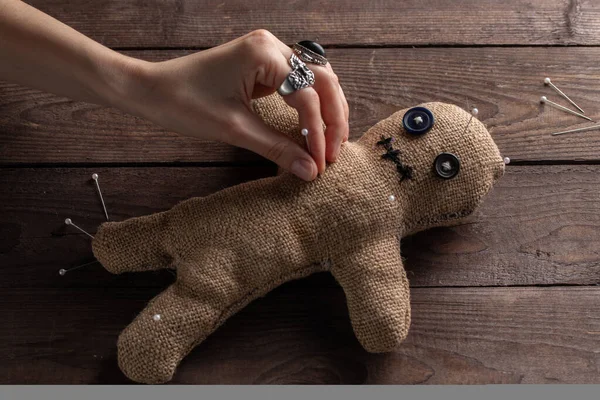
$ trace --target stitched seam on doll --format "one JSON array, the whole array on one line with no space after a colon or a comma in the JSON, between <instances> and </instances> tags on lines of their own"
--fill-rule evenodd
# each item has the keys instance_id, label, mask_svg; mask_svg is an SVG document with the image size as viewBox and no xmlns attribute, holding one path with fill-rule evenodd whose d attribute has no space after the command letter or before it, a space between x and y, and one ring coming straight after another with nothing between
<instances>
[{"instance_id":1,"label":"stitched seam on doll","mask_svg":"<svg viewBox=\"0 0 600 400\"><path fill-rule=\"evenodd\" d=\"M424 218L420 220L413 224L410 228L427 224L427 225L434 224L464 217L470 215L475 210L462 210L462 211L444 214L434 217L428 218Z\"/></svg>"},{"instance_id":2,"label":"stitched seam on doll","mask_svg":"<svg viewBox=\"0 0 600 400\"><path fill-rule=\"evenodd\" d=\"M384 159L391 160L396 166L396 168L401 177L400 178L400 183L406 179L412 179L413 175L413 168L410 166L403 163L400 158L401 154L400 150L394 149L391 143L393 142L393 137L386 138L383 136L381 136L381 140L375 144L385 147L386 152L380 157Z\"/></svg>"}]
</instances>

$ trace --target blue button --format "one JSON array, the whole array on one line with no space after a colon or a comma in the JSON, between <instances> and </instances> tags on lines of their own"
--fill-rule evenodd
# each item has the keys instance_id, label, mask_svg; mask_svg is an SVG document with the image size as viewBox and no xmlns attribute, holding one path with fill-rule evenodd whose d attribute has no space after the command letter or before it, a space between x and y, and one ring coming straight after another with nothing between
<instances>
[{"instance_id":1,"label":"blue button","mask_svg":"<svg viewBox=\"0 0 600 400\"><path fill-rule=\"evenodd\" d=\"M415 107L408 110L405 114L403 118L403 125L405 129L409 134L417 136L422 135L429 131L433 127L434 123L434 117L431 111L424 107Z\"/></svg>"}]
</instances>

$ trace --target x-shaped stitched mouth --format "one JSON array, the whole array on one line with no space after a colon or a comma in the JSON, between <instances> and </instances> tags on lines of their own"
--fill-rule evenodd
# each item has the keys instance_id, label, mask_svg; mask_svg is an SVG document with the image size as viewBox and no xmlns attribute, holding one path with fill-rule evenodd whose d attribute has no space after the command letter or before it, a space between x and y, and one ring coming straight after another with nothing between
<instances>
[{"instance_id":1,"label":"x-shaped stitched mouth","mask_svg":"<svg viewBox=\"0 0 600 400\"><path fill-rule=\"evenodd\" d=\"M377 145L381 145L385 148L386 152L380 157L384 159L391 160L396 166L396 168L401 177L400 178L400 183L406 179L412 179L413 175L413 168L410 166L403 163L401 159L401 154L400 150L393 148L392 143L394 139L393 137L386 138L382 136L380 141L377 142Z\"/></svg>"}]
</instances>

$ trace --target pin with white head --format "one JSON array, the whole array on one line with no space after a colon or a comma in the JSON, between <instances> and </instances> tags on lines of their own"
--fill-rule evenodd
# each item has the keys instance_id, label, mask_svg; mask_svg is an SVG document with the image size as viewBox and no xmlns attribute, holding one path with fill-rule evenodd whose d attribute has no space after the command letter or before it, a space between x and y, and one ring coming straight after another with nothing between
<instances>
[{"instance_id":1,"label":"pin with white head","mask_svg":"<svg viewBox=\"0 0 600 400\"><path fill-rule=\"evenodd\" d=\"M548 100L546 96L542 96L539 101L543 104L547 104L553 107L558 109L569 113L580 117L590 121L594 121L592 119L584 115L553 102L549 100Z\"/></svg>"},{"instance_id":2,"label":"pin with white head","mask_svg":"<svg viewBox=\"0 0 600 400\"><path fill-rule=\"evenodd\" d=\"M308 136L309 132L308 129L304 128L301 131L302 136L306 137L305 138L307 150L310 152L310 149Z\"/></svg>"},{"instance_id":3,"label":"pin with white head","mask_svg":"<svg viewBox=\"0 0 600 400\"><path fill-rule=\"evenodd\" d=\"M504 164L506 165L510 164L511 161L509 157L504 157L503 160Z\"/></svg>"},{"instance_id":4,"label":"pin with white head","mask_svg":"<svg viewBox=\"0 0 600 400\"><path fill-rule=\"evenodd\" d=\"M463 132L463 136L467 131L469 126L473 118L478 115L478 110L477 108L473 108L471 111L471 117L470 117L468 122Z\"/></svg>"},{"instance_id":5,"label":"pin with white head","mask_svg":"<svg viewBox=\"0 0 600 400\"><path fill-rule=\"evenodd\" d=\"M92 174L92 179L94 180L102 205L105 215L107 222L109 219L109 218L105 204L104 200L103 199L102 193L99 186L99 182L98 181L99 177L97 173L93 173L95 174Z\"/></svg>"},{"instance_id":6,"label":"pin with white head","mask_svg":"<svg viewBox=\"0 0 600 400\"><path fill-rule=\"evenodd\" d=\"M59 275L63 276L67 273L80 268L99 263L99 261L95 260L97 261L94 261L87 263L74 267L67 269L61 269L57 272L59 272Z\"/></svg>"},{"instance_id":7,"label":"pin with white head","mask_svg":"<svg viewBox=\"0 0 600 400\"><path fill-rule=\"evenodd\" d=\"M585 114L584 110L582 109L572 100L563 92L554 85L549 77L544 78L544 84L551 87L554 90L561 96L564 98L576 108L583 114Z\"/></svg>"},{"instance_id":8,"label":"pin with white head","mask_svg":"<svg viewBox=\"0 0 600 400\"><path fill-rule=\"evenodd\" d=\"M69 226L72 226L88 236L93 239L94 239L94 236L84 230L75 224L74 224L70 218L66 218L65 220L65 224Z\"/></svg>"}]
</instances>

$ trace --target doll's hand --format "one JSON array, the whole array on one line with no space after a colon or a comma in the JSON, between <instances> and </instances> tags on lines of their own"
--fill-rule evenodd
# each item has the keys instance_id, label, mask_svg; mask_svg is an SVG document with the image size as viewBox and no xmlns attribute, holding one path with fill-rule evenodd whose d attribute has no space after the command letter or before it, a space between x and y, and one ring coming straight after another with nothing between
<instances>
[{"instance_id":1,"label":"doll's hand","mask_svg":"<svg viewBox=\"0 0 600 400\"><path fill-rule=\"evenodd\" d=\"M325 169L326 161L334 162L339 152L341 143L348 138L348 105L338 81L329 64L323 66L307 64L315 75L315 83L313 87L302 89L284 97L286 103L298 111L300 128L308 128L311 154L284 135L269 127L251 111L251 99L274 93L291 70L288 60L293 50L267 31L258 30L220 46L183 57L157 63L139 63L144 88L138 95L138 101L131 102L136 109L131 111L180 134L224 142L251 150L271 160L304 180L312 180ZM323 121L327 127L323 132Z\"/></svg>"}]
</instances>

